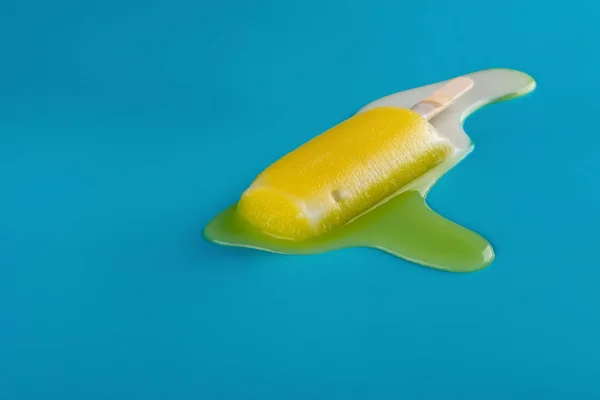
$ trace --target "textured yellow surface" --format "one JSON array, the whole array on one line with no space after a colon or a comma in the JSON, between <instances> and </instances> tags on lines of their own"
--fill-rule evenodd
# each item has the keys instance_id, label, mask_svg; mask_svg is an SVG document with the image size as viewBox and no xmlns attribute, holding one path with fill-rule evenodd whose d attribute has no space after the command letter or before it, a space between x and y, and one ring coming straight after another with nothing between
<instances>
[{"instance_id":1,"label":"textured yellow surface","mask_svg":"<svg viewBox=\"0 0 600 400\"><path fill-rule=\"evenodd\" d=\"M295 240L300 240L325 233L349 221L439 164L453 154L454 148L450 142L437 135L423 117L414 111L392 107L380 107L354 116L311 140L282 158L264 170L243 194L238 204L238 213L255 227L270 235Z\"/></svg>"}]
</instances>

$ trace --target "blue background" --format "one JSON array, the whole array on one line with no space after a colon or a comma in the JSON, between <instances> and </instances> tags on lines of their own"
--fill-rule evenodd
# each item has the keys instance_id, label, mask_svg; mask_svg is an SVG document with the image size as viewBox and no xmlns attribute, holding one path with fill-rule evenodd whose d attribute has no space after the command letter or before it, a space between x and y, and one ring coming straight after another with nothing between
<instances>
[{"instance_id":1,"label":"blue background","mask_svg":"<svg viewBox=\"0 0 600 400\"><path fill-rule=\"evenodd\" d=\"M418 2L375 0L238 1L147 0L61 1L3 0L0 8L0 399L412 399L587 399L600 397L600 265L597 254L599 217L597 205L600 137L596 129L600 62L597 50L599 2L592 0L541 3L535 0ZM383 95L491 67L511 67L535 76L539 88L527 97L485 108L467 120L466 129L476 142L476 150L434 188L429 201L439 212L482 233L493 242L498 256L492 267L474 274L456 275L420 267L371 249L353 249L306 257L283 256L216 246L202 240L201 229L219 211L232 203L260 170L286 152Z\"/></svg>"}]
</instances>

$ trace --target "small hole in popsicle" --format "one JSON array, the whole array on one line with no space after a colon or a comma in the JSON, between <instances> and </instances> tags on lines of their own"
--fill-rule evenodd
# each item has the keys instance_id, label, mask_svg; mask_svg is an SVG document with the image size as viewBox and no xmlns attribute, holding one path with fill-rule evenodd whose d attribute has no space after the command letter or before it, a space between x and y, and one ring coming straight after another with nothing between
<instances>
[{"instance_id":1,"label":"small hole in popsicle","mask_svg":"<svg viewBox=\"0 0 600 400\"><path fill-rule=\"evenodd\" d=\"M331 192L331 195L334 200L335 201L339 203L340 202L347 196L347 192L346 194L342 189L336 189Z\"/></svg>"}]
</instances>

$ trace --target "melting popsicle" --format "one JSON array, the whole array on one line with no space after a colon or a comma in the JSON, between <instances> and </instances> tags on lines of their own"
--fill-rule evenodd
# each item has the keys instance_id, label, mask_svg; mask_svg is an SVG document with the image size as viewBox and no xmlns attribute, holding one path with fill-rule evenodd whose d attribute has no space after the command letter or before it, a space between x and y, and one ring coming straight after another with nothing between
<instances>
[{"instance_id":1,"label":"melting popsicle","mask_svg":"<svg viewBox=\"0 0 600 400\"><path fill-rule=\"evenodd\" d=\"M426 204L426 197L431 187L474 149L473 143L462 127L464 119L485 105L524 96L537 86L533 77L520 71L499 68L473 72L462 78L432 84L388 95L366 105L353 117L288 155L262 173L245 193L240 201L219 213L205 228L203 234L207 240L222 245L244 247L285 254L314 254L352 247L371 247L422 265L453 272L472 272L488 266L494 260L494 252L489 242L478 234L439 215ZM359 179L379 174L390 178L371 181ZM348 174L348 166L356 167L355 174ZM324 169L316 169L313 164L320 162ZM306 147L320 150L316 152L305 151ZM361 142L353 145L349 137ZM327 138L330 133L341 139ZM421 158L410 157L421 153ZM401 142L407 151L401 151ZM371 117L356 118L364 114ZM402 121L407 123L401 130Z\"/></svg>"},{"instance_id":2,"label":"melting popsicle","mask_svg":"<svg viewBox=\"0 0 600 400\"><path fill-rule=\"evenodd\" d=\"M466 77L459 77L449 82L433 94L409 109L388 106L378 107L354 116L325 132L283 157L263 171L243 194L237 208L240 216L264 233L283 239L302 240L326 233L352 220L452 156L456 150L454 144L427 122L473 86L472 80Z\"/></svg>"}]
</instances>

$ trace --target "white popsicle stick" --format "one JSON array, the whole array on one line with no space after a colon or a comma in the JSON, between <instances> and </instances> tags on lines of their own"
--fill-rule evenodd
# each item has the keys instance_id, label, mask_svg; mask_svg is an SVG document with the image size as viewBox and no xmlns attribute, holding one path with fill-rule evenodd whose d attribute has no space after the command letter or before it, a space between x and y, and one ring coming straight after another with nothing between
<instances>
[{"instance_id":1,"label":"white popsicle stick","mask_svg":"<svg viewBox=\"0 0 600 400\"><path fill-rule=\"evenodd\" d=\"M429 120L449 106L452 102L468 91L473 87L473 80L465 76L461 76L451 80L445 84L435 92L412 107L412 110L417 112L422 115L425 119Z\"/></svg>"}]
</instances>

